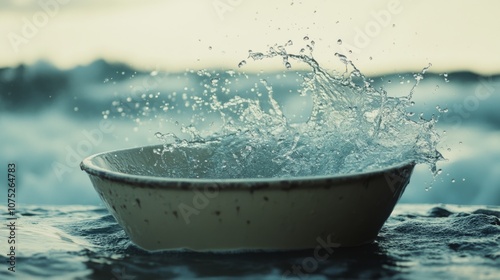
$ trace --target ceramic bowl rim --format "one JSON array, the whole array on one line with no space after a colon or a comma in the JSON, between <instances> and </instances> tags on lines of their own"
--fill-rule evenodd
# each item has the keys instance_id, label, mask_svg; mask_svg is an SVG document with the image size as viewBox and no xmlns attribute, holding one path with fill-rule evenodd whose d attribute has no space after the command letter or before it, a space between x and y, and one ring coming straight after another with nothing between
<instances>
[{"instance_id":1,"label":"ceramic bowl rim","mask_svg":"<svg viewBox=\"0 0 500 280\"><path fill-rule=\"evenodd\" d=\"M290 184L297 183L326 181L330 182L343 181L350 181L382 174L401 169L408 168L413 169L416 164L414 160L403 161L402 163L391 165L384 168L371 170L369 171L344 174L308 176L286 177L260 178L202 179L204 178L177 178L153 176L128 174L121 172L110 170L96 164L93 160L108 154L118 153L135 150L139 151L146 148L162 147L164 145L150 145L109 151L97 153L87 157L80 162L80 168L88 174L116 182L127 183L144 187L172 187L172 184L179 185L183 187L216 184L221 187L225 186L244 185L260 185L265 184L268 186L276 186L283 189L283 184Z\"/></svg>"}]
</instances>

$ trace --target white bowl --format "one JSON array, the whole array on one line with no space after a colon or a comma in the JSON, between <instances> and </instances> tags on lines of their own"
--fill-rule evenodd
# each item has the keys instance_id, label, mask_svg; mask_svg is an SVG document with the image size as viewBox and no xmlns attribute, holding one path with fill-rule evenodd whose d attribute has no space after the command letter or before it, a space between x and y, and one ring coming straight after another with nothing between
<instances>
[{"instance_id":1,"label":"white bowl","mask_svg":"<svg viewBox=\"0 0 500 280\"><path fill-rule=\"evenodd\" d=\"M87 172L94 187L109 210L134 243L146 250L188 249L198 251L243 250L282 250L314 248L318 246L355 246L372 242L389 216L408 183L414 167L413 161L381 170L354 174L310 177L255 179L250 178L236 179L166 178L161 156L153 151L163 146L147 146L98 154L86 158L81 164L81 169ZM203 161L212 151L201 149L178 148L168 155L163 155L163 159L182 172L191 164L186 159ZM198 165L198 175L207 171L203 165Z\"/></svg>"}]
</instances>

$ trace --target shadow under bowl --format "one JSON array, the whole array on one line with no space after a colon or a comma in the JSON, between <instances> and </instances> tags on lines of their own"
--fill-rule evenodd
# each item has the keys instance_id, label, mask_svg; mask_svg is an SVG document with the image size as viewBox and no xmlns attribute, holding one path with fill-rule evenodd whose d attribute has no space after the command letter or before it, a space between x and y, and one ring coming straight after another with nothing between
<instances>
[{"instance_id":1,"label":"shadow under bowl","mask_svg":"<svg viewBox=\"0 0 500 280\"><path fill-rule=\"evenodd\" d=\"M355 246L372 242L389 216L408 183L415 164L409 162L374 171L342 175L283 178L207 179L200 178L192 179L193 175L207 173L202 164L191 164L195 162L200 163L211 156L211 149L189 148L179 148L162 156L154 151L163 147L159 145L142 147L102 153L88 157L81 164L81 169L87 172L93 185L103 202L132 241L141 248L148 250L186 249L200 251L257 250L293 250L322 247ZM179 178L165 177L166 165L176 169Z\"/></svg>"}]
</instances>

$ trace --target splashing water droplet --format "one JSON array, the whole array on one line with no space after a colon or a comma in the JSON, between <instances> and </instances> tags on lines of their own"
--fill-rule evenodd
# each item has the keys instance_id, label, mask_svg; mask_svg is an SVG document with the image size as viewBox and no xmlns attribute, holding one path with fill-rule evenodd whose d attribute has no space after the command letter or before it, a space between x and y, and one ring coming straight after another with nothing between
<instances>
[{"instance_id":1,"label":"splashing water droplet","mask_svg":"<svg viewBox=\"0 0 500 280\"><path fill-rule=\"evenodd\" d=\"M304 40L306 41L310 39L309 38L308 36L304 36L303 39Z\"/></svg>"},{"instance_id":2,"label":"splashing water droplet","mask_svg":"<svg viewBox=\"0 0 500 280\"><path fill-rule=\"evenodd\" d=\"M349 65L349 61L345 55L339 53L335 53L335 57L336 55L343 63L347 65L348 63Z\"/></svg>"},{"instance_id":3,"label":"splashing water droplet","mask_svg":"<svg viewBox=\"0 0 500 280\"><path fill-rule=\"evenodd\" d=\"M161 132L156 132L155 134L155 138L156 137L160 139L164 136L163 135Z\"/></svg>"},{"instance_id":4,"label":"splashing water droplet","mask_svg":"<svg viewBox=\"0 0 500 280\"><path fill-rule=\"evenodd\" d=\"M246 61L244 60L242 60L238 65L239 68L244 67L242 66L246 65Z\"/></svg>"},{"instance_id":5,"label":"splashing water droplet","mask_svg":"<svg viewBox=\"0 0 500 280\"><path fill-rule=\"evenodd\" d=\"M451 183L455 183L456 181L457 180L453 179L452 178Z\"/></svg>"},{"instance_id":6,"label":"splashing water droplet","mask_svg":"<svg viewBox=\"0 0 500 280\"><path fill-rule=\"evenodd\" d=\"M342 40L340 39L338 39L337 42L338 45L342 45Z\"/></svg>"},{"instance_id":7,"label":"splashing water droplet","mask_svg":"<svg viewBox=\"0 0 500 280\"><path fill-rule=\"evenodd\" d=\"M250 52L248 56L254 60L261 60L265 58L266 57L263 53L257 52Z\"/></svg>"}]
</instances>

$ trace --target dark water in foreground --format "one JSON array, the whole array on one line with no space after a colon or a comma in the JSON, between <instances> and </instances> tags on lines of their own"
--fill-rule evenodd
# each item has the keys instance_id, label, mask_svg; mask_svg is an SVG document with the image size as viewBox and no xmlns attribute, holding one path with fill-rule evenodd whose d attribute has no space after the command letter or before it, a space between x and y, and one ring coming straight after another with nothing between
<instances>
[{"instance_id":1,"label":"dark water in foreground","mask_svg":"<svg viewBox=\"0 0 500 280\"><path fill-rule=\"evenodd\" d=\"M383 228L375 243L357 248L335 248L324 261L316 261L312 250L277 253L220 254L181 252L147 253L133 245L105 208L84 206L33 206L22 208L18 215L16 233L17 251L16 273L7 271L7 227L1 227L0 244L0 279L111 279L125 280L138 279L357 279L500 279L500 206L447 206L408 204L399 204ZM2 207L1 215L3 220L7 219L6 207Z\"/></svg>"}]
</instances>

